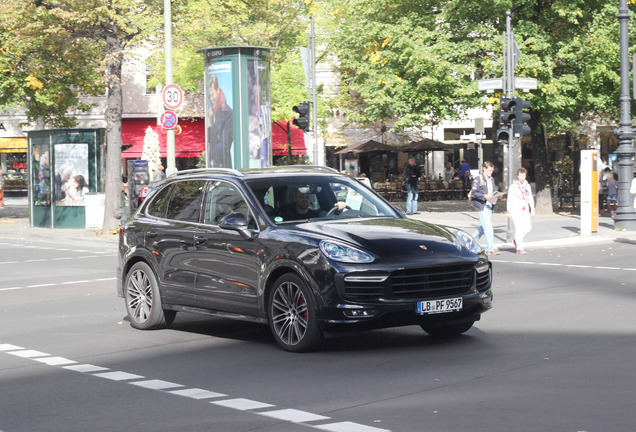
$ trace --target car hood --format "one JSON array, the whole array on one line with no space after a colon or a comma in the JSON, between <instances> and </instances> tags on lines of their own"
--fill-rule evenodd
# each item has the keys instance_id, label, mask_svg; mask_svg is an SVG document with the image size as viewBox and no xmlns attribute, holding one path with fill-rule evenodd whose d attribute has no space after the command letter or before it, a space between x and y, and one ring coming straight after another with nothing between
<instances>
[{"instance_id":1,"label":"car hood","mask_svg":"<svg viewBox=\"0 0 636 432\"><path fill-rule=\"evenodd\" d=\"M390 218L377 218L375 219L360 219L341 221L319 222L310 222L297 225L299 229L315 233L322 239L340 240L363 249L379 257L402 257L416 255L421 257L423 253L436 254L449 254L453 255L464 254L474 255L464 248L459 247L459 242L447 227L412 219Z\"/></svg>"}]
</instances>

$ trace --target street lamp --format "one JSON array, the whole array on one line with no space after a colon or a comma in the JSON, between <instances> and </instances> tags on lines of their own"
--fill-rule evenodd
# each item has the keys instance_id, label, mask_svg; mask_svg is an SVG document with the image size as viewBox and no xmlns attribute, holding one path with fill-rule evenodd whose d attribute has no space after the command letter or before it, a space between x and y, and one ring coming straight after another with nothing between
<instances>
[{"instance_id":1,"label":"street lamp","mask_svg":"<svg viewBox=\"0 0 636 432\"><path fill-rule=\"evenodd\" d=\"M629 11L627 5L627 0L620 0L619 12L618 16L620 27L620 62L621 76L620 117L619 128L614 130L614 134L618 137L619 143L616 153L619 160L619 186L618 190L619 204L614 220L616 229L636 230L636 216L629 191L633 175L633 158L636 153L634 149L633 141L636 136L631 121L629 74L629 52L628 31Z\"/></svg>"}]
</instances>

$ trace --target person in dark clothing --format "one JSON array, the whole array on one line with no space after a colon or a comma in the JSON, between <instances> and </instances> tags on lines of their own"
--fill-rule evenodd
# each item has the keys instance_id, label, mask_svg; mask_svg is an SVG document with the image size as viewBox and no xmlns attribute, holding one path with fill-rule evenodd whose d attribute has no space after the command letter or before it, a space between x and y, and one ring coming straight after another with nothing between
<instances>
[{"instance_id":1,"label":"person in dark clothing","mask_svg":"<svg viewBox=\"0 0 636 432\"><path fill-rule=\"evenodd\" d=\"M421 176L421 172L419 168L416 164L415 157L410 157L404 169L404 175L407 185L406 214L418 214L418 195L419 179Z\"/></svg>"}]
</instances>

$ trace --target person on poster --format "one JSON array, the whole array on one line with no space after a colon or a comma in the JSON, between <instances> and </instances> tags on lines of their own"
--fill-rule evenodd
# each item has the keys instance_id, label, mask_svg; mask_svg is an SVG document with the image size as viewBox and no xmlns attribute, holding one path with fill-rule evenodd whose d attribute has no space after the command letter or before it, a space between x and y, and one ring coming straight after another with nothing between
<instances>
[{"instance_id":1,"label":"person on poster","mask_svg":"<svg viewBox=\"0 0 636 432\"><path fill-rule=\"evenodd\" d=\"M77 175L73 177L72 185L73 187L68 189L67 199L69 205L85 205L85 197L89 190L85 179L83 175Z\"/></svg>"},{"instance_id":2,"label":"person on poster","mask_svg":"<svg viewBox=\"0 0 636 432\"><path fill-rule=\"evenodd\" d=\"M523 241L525 237L530 231L532 227L531 220L531 215L535 216L535 205L530 184L526 181L527 171L525 168L519 168L517 172L517 178L509 187L507 195L507 208L508 216L512 221L512 230L514 234L513 241L516 248L516 253L523 254L527 253L523 246Z\"/></svg>"},{"instance_id":3,"label":"person on poster","mask_svg":"<svg viewBox=\"0 0 636 432\"><path fill-rule=\"evenodd\" d=\"M232 168L231 150L233 139L233 114L232 109L227 103L224 92L219 87L217 75L210 75L209 98L210 102L208 116L208 132L209 158L208 162L210 167L219 167Z\"/></svg>"},{"instance_id":4,"label":"person on poster","mask_svg":"<svg viewBox=\"0 0 636 432\"><path fill-rule=\"evenodd\" d=\"M57 173L55 177L55 193L56 201L64 201L67 193L67 189L69 189L72 172L71 169L66 167L62 171Z\"/></svg>"}]
</instances>

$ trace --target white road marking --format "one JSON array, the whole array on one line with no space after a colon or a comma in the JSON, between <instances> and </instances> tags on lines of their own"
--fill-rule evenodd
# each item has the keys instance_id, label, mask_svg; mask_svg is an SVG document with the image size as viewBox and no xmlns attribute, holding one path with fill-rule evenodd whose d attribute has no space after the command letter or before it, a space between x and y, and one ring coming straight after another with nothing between
<instances>
[{"instance_id":1,"label":"white road marking","mask_svg":"<svg viewBox=\"0 0 636 432\"><path fill-rule=\"evenodd\" d=\"M264 403L243 398L236 398L234 399L230 399L219 401L213 401L209 403L213 404L218 405L239 410L243 411L250 410L265 408L275 406L270 404Z\"/></svg>"},{"instance_id":2,"label":"white road marking","mask_svg":"<svg viewBox=\"0 0 636 432\"><path fill-rule=\"evenodd\" d=\"M572 268L595 269L595 270L630 271L636 271L636 268L629 268L613 267L603 266L581 265L573 264L551 263L540 262L522 261L496 260L491 259L490 261L494 263L520 264L525 265L555 266L560 266Z\"/></svg>"},{"instance_id":3,"label":"white road marking","mask_svg":"<svg viewBox=\"0 0 636 432\"><path fill-rule=\"evenodd\" d=\"M104 378L116 381L123 381L137 379L146 378L143 376L120 371L114 371L112 372L107 372L94 374L93 376Z\"/></svg>"},{"instance_id":4,"label":"white road marking","mask_svg":"<svg viewBox=\"0 0 636 432\"><path fill-rule=\"evenodd\" d=\"M327 431L332 432L390 432L389 430L366 426L360 424L349 422L338 422L340 423L335 423L323 425L316 425L315 427L318 429Z\"/></svg>"},{"instance_id":5,"label":"white road marking","mask_svg":"<svg viewBox=\"0 0 636 432\"><path fill-rule=\"evenodd\" d=\"M75 361L71 360L61 357L45 357L43 358L35 358L34 360L39 362L53 366L55 366L73 364L78 363Z\"/></svg>"},{"instance_id":6,"label":"white road marking","mask_svg":"<svg viewBox=\"0 0 636 432\"><path fill-rule=\"evenodd\" d=\"M89 280L66 281L58 283L52 283L31 285L23 286L0 288L0 292L5 291L17 290L34 288L45 287L49 287L61 285L86 284L97 282L111 281L116 280L115 276L110 278L102 278Z\"/></svg>"},{"instance_id":7,"label":"white road marking","mask_svg":"<svg viewBox=\"0 0 636 432\"><path fill-rule=\"evenodd\" d=\"M51 355L39 351L31 350L18 350L20 351L15 351L9 352L9 354L24 358L46 357Z\"/></svg>"},{"instance_id":8,"label":"white road marking","mask_svg":"<svg viewBox=\"0 0 636 432\"><path fill-rule=\"evenodd\" d=\"M88 364L78 364L80 365L69 366L65 366L64 369L85 373L104 371L109 370L109 368Z\"/></svg>"},{"instance_id":9,"label":"white road marking","mask_svg":"<svg viewBox=\"0 0 636 432\"><path fill-rule=\"evenodd\" d=\"M199 400L200 399L204 399L222 397L227 396L226 394L209 391L197 388L190 388L186 389L170 391L168 392L170 393Z\"/></svg>"},{"instance_id":10,"label":"white road marking","mask_svg":"<svg viewBox=\"0 0 636 432\"><path fill-rule=\"evenodd\" d=\"M330 418L328 417L307 412L293 409L284 409L280 410L270 411L260 413L261 415L295 423L309 422L321 420L326 420Z\"/></svg>"},{"instance_id":11,"label":"white road marking","mask_svg":"<svg viewBox=\"0 0 636 432\"><path fill-rule=\"evenodd\" d=\"M157 390L162 390L179 387L183 387L183 385L161 380L148 380L144 381L131 382L131 384L145 388Z\"/></svg>"},{"instance_id":12,"label":"white road marking","mask_svg":"<svg viewBox=\"0 0 636 432\"><path fill-rule=\"evenodd\" d=\"M184 386L180 384L156 379L147 379L143 376L122 371L111 371L107 368L90 364L72 364L76 361L60 357L53 356L39 351L26 349L22 347L6 343L0 343L0 351L39 362L51 366L60 366L65 369L115 381L125 381L129 384L156 391L160 391L197 400L227 397L225 394L198 388L189 388L173 390L165 390ZM391 432L387 429L382 429L348 421L325 424L308 424L308 422L331 420L332 418L295 409L285 409L266 411L254 411L276 406L274 405L245 398L230 398L222 400L212 401L208 403L242 411L253 411L253 414L290 422L329 432Z\"/></svg>"}]
</instances>

